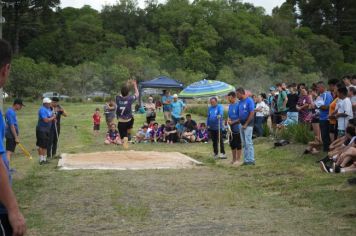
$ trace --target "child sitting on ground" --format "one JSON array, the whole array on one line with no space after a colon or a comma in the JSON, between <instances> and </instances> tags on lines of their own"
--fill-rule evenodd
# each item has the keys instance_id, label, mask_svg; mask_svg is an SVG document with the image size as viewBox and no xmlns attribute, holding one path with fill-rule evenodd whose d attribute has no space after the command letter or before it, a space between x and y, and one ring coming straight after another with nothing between
<instances>
[{"instance_id":1,"label":"child sitting on ground","mask_svg":"<svg viewBox=\"0 0 356 236\"><path fill-rule=\"evenodd\" d=\"M166 125L164 133L164 140L168 141L166 142L172 144L176 142L177 142L178 138L177 131L174 122L172 122L169 120L167 120L166 123Z\"/></svg>"},{"instance_id":2,"label":"child sitting on ground","mask_svg":"<svg viewBox=\"0 0 356 236\"><path fill-rule=\"evenodd\" d=\"M179 121L176 125L177 133L179 139L183 138L182 137L183 132L184 134L185 128L184 124L185 122L185 118L183 117L181 117Z\"/></svg>"},{"instance_id":3,"label":"child sitting on ground","mask_svg":"<svg viewBox=\"0 0 356 236\"><path fill-rule=\"evenodd\" d=\"M153 127L150 131L150 138L151 142L158 142L159 140L160 130L158 126L158 123L156 122L154 122L154 126Z\"/></svg>"},{"instance_id":4,"label":"child sitting on ground","mask_svg":"<svg viewBox=\"0 0 356 236\"><path fill-rule=\"evenodd\" d=\"M182 139L188 142L192 142L191 143L195 142L196 138L196 130L193 129L192 131L189 127L186 127L185 131L182 134Z\"/></svg>"},{"instance_id":5,"label":"child sitting on ground","mask_svg":"<svg viewBox=\"0 0 356 236\"><path fill-rule=\"evenodd\" d=\"M139 142L144 142L150 140L150 133L148 131L148 126L146 125L142 126L141 128L136 135L136 142L141 143Z\"/></svg>"},{"instance_id":6,"label":"child sitting on ground","mask_svg":"<svg viewBox=\"0 0 356 236\"><path fill-rule=\"evenodd\" d=\"M282 112L281 115L282 122L278 124L277 123L277 128L280 129L282 129L288 126L296 123L296 121L290 118L289 119L286 112Z\"/></svg>"},{"instance_id":7,"label":"child sitting on ground","mask_svg":"<svg viewBox=\"0 0 356 236\"><path fill-rule=\"evenodd\" d=\"M206 124L205 123L201 123L199 128L197 132L196 141L197 142L202 142L207 143L208 141L208 132L206 128Z\"/></svg>"},{"instance_id":8,"label":"child sitting on ground","mask_svg":"<svg viewBox=\"0 0 356 236\"><path fill-rule=\"evenodd\" d=\"M122 144L122 143L118 130L116 129L116 125L112 123L111 125L110 123L110 128L107 133L106 135L106 139L105 139L104 143L108 145L111 144L118 144L116 145Z\"/></svg>"}]
</instances>

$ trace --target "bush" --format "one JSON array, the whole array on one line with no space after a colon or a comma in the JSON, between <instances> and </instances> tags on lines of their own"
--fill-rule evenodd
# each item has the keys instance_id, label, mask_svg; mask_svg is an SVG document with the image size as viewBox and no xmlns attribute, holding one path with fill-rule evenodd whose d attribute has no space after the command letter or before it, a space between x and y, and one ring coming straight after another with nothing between
<instances>
[{"instance_id":1,"label":"bush","mask_svg":"<svg viewBox=\"0 0 356 236\"><path fill-rule=\"evenodd\" d=\"M99 97L95 97L91 100L93 100L93 102L99 103L103 103L105 101L104 97L100 97L98 96Z\"/></svg>"},{"instance_id":2,"label":"bush","mask_svg":"<svg viewBox=\"0 0 356 236\"><path fill-rule=\"evenodd\" d=\"M204 105L199 105L189 106L189 104L185 112L188 113L198 115L203 117L207 117L208 109L208 105L206 104ZM227 116L228 118L227 111L224 111L224 117L226 120Z\"/></svg>"},{"instance_id":3,"label":"bush","mask_svg":"<svg viewBox=\"0 0 356 236\"><path fill-rule=\"evenodd\" d=\"M282 130L281 134L280 135L282 139L285 139L299 143L307 144L308 142L313 140L314 138L314 136L311 130L310 129L310 125L304 124L294 124L296 125L291 125Z\"/></svg>"},{"instance_id":4,"label":"bush","mask_svg":"<svg viewBox=\"0 0 356 236\"><path fill-rule=\"evenodd\" d=\"M271 133L271 131L267 123L264 123L262 127L263 129L263 136L265 137L269 137Z\"/></svg>"}]
</instances>

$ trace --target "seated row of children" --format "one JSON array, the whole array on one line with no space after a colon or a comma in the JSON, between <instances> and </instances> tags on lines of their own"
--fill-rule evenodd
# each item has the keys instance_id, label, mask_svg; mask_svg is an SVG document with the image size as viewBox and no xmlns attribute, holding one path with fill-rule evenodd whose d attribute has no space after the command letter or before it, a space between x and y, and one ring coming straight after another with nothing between
<instances>
[{"instance_id":1,"label":"seated row of children","mask_svg":"<svg viewBox=\"0 0 356 236\"><path fill-rule=\"evenodd\" d=\"M187 117L187 121L182 117L176 125L173 121L168 120L160 126L157 122L151 122L150 125L145 124L139 130L136 135L136 142L166 142L172 144L178 142L208 142L208 133L207 128L205 123L202 123L198 126L196 122L192 120L190 115L188 113Z\"/></svg>"},{"instance_id":2,"label":"seated row of children","mask_svg":"<svg viewBox=\"0 0 356 236\"><path fill-rule=\"evenodd\" d=\"M327 156L319 161L320 165L322 171L329 173L337 173L352 172L356 172L356 135L355 137L356 131L356 119L351 119L346 129L346 133L344 136L340 137L333 142L329 147L329 151Z\"/></svg>"}]
</instances>

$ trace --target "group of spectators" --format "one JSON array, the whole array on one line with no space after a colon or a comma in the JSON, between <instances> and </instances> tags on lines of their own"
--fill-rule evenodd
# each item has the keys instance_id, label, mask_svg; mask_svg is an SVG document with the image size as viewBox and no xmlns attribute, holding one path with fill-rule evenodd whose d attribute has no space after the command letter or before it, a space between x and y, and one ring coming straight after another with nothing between
<instances>
[{"instance_id":1,"label":"group of spectators","mask_svg":"<svg viewBox=\"0 0 356 236\"><path fill-rule=\"evenodd\" d=\"M304 84L291 84L287 86L283 83L270 87L270 95L265 102L269 107L271 115L272 127L276 132L290 125L300 123L310 126L314 134L314 140L308 144L305 153L317 154L321 151L328 152L328 156L320 161L320 166L323 171L336 173L350 171L356 171L356 153L354 147L355 126L354 125L354 114L356 114L356 75L352 76L345 75L342 80L334 79L330 79L326 85L323 81L313 84L309 88Z\"/></svg>"}]
</instances>

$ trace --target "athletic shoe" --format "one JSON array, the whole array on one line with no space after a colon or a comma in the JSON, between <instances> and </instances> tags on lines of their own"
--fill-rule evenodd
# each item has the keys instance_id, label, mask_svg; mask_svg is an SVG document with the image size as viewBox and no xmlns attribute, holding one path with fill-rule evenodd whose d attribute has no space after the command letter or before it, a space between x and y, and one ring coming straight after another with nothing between
<instances>
[{"instance_id":1,"label":"athletic shoe","mask_svg":"<svg viewBox=\"0 0 356 236\"><path fill-rule=\"evenodd\" d=\"M215 160L219 159L219 158L218 154L215 154L214 157Z\"/></svg>"},{"instance_id":2,"label":"athletic shoe","mask_svg":"<svg viewBox=\"0 0 356 236\"><path fill-rule=\"evenodd\" d=\"M232 165L238 167L242 165L243 165L243 163L239 161L234 161L236 162L232 163Z\"/></svg>"},{"instance_id":3,"label":"athletic shoe","mask_svg":"<svg viewBox=\"0 0 356 236\"><path fill-rule=\"evenodd\" d=\"M221 159L227 159L227 157L225 153L221 153L219 157Z\"/></svg>"},{"instance_id":4,"label":"athletic shoe","mask_svg":"<svg viewBox=\"0 0 356 236\"><path fill-rule=\"evenodd\" d=\"M330 168L328 166L327 167L323 161L318 162L320 163L320 168L323 172L328 173L330 173Z\"/></svg>"},{"instance_id":5,"label":"athletic shoe","mask_svg":"<svg viewBox=\"0 0 356 236\"><path fill-rule=\"evenodd\" d=\"M335 166L335 173L340 173L341 171L341 167L339 166Z\"/></svg>"}]
</instances>

